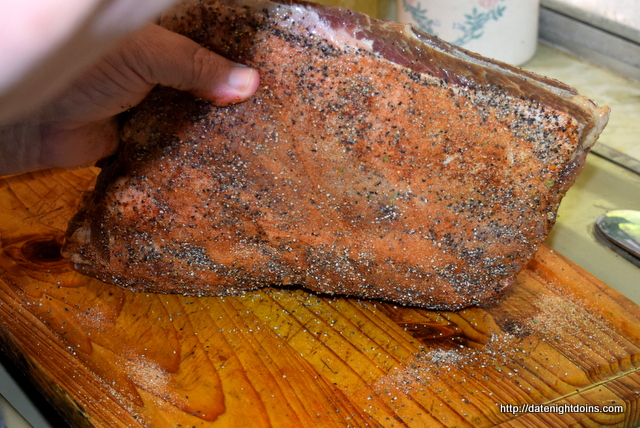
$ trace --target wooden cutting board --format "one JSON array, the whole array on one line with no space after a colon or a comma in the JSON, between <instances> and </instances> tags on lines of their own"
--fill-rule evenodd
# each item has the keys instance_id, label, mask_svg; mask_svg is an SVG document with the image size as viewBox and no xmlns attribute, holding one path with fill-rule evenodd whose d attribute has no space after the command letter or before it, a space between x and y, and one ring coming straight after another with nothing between
<instances>
[{"instance_id":1,"label":"wooden cutting board","mask_svg":"<svg viewBox=\"0 0 640 428\"><path fill-rule=\"evenodd\" d=\"M321 296L294 289L269 289L233 297L207 298L132 293L73 272L59 253L63 232L78 203L81 192L91 186L97 172L93 170L49 171L0 179L0 344L74 426L121 427L290 427L379 426L390 427L587 426L628 427L640 425L640 307L544 246L502 301L490 307L468 309L457 312L437 312L366 300ZM565 405L623 406L623 412L608 413L567 412ZM550 413L515 413L504 405L563 405Z\"/></svg>"}]
</instances>

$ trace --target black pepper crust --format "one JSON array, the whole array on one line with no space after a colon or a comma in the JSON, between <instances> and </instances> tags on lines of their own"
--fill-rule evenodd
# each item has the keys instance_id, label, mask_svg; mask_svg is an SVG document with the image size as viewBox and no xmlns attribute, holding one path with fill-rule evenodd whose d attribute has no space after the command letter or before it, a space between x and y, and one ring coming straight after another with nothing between
<instances>
[{"instance_id":1,"label":"black pepper crust","mask_svg":"<svg viewBox=\"0 0 640 428\"><path fill-rule=\"evenodd\" d=\"M319 292L353 295L439 309L454 309L491 302L512 284L552 228L560 199L572 183L608 114L565 85L481 58L396 24L373 20L358 13L301 2L216 1L184 2L161 23L230 58L259 69L262 86L250 101L221 108L178 91L160 87L128 115L122 132L123 144L117 155L105 160L96 188L70 223L64 251L79 271L135 290L217 296L272 285L300 285Z\"/></svg>"}]
</instances>

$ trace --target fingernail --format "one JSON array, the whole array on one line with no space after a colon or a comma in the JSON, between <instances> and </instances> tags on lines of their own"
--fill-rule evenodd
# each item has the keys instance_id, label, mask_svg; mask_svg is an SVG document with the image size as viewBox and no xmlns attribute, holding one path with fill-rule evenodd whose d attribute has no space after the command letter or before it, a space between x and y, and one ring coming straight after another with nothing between
<instances>
[{"instance_id":1,"label":"fingernail","mask_svg":"<svg viewBox=\"0 0 640 428\"><path fill-rule=\"evenodd\" d=\"M242 64L238 64L230 73L228 77L227 85L236 90L242 92L246 90L250 84L254 76L255 70Z\"/></svg>"}]
</instances>

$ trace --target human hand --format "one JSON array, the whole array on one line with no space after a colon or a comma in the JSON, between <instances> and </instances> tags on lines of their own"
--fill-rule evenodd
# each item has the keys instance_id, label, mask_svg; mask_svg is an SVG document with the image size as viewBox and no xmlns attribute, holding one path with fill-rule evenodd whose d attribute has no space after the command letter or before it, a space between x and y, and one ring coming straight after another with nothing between
<instances>
[{"instance_id":1,"label":"human hand","mask_svg":"<svg viewBox=\"0 0 640 428\"><path fill-rule=\"evenodd\" d=\"M85 165L113 153L119 141L115 115L137 105L157 83L190 92L195 95L212 101L218 105L225 105L245 100L253 94L258 86L260 80L256 71L223 58L181 35L175 34L156 25L150 24L119 44L56 99L21 122L0 129L0 175L10 174L51 167L69 167Z\"/></svg>"}]
</instances>

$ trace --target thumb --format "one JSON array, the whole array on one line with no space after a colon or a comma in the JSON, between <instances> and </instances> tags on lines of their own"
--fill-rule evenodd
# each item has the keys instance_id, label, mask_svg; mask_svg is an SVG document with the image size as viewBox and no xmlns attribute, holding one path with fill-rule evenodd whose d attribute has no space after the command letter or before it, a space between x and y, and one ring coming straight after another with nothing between
<instances>
[{"instance_id":1,"label":"thumb","mask_svg":"<svg viewBox=\"0 0 640 428\"><path fill-rule=\"evenodd\" d=\"M210 100L219 105L226 105L242 101L253 95L259 84L259 77L256 70L229 60L201 46L188 38L152 24L141 30L137 36L129 39L120 51L129 68L149 84L159 84L190 92L197 96Z\"/></svg>"}]
</instances>

